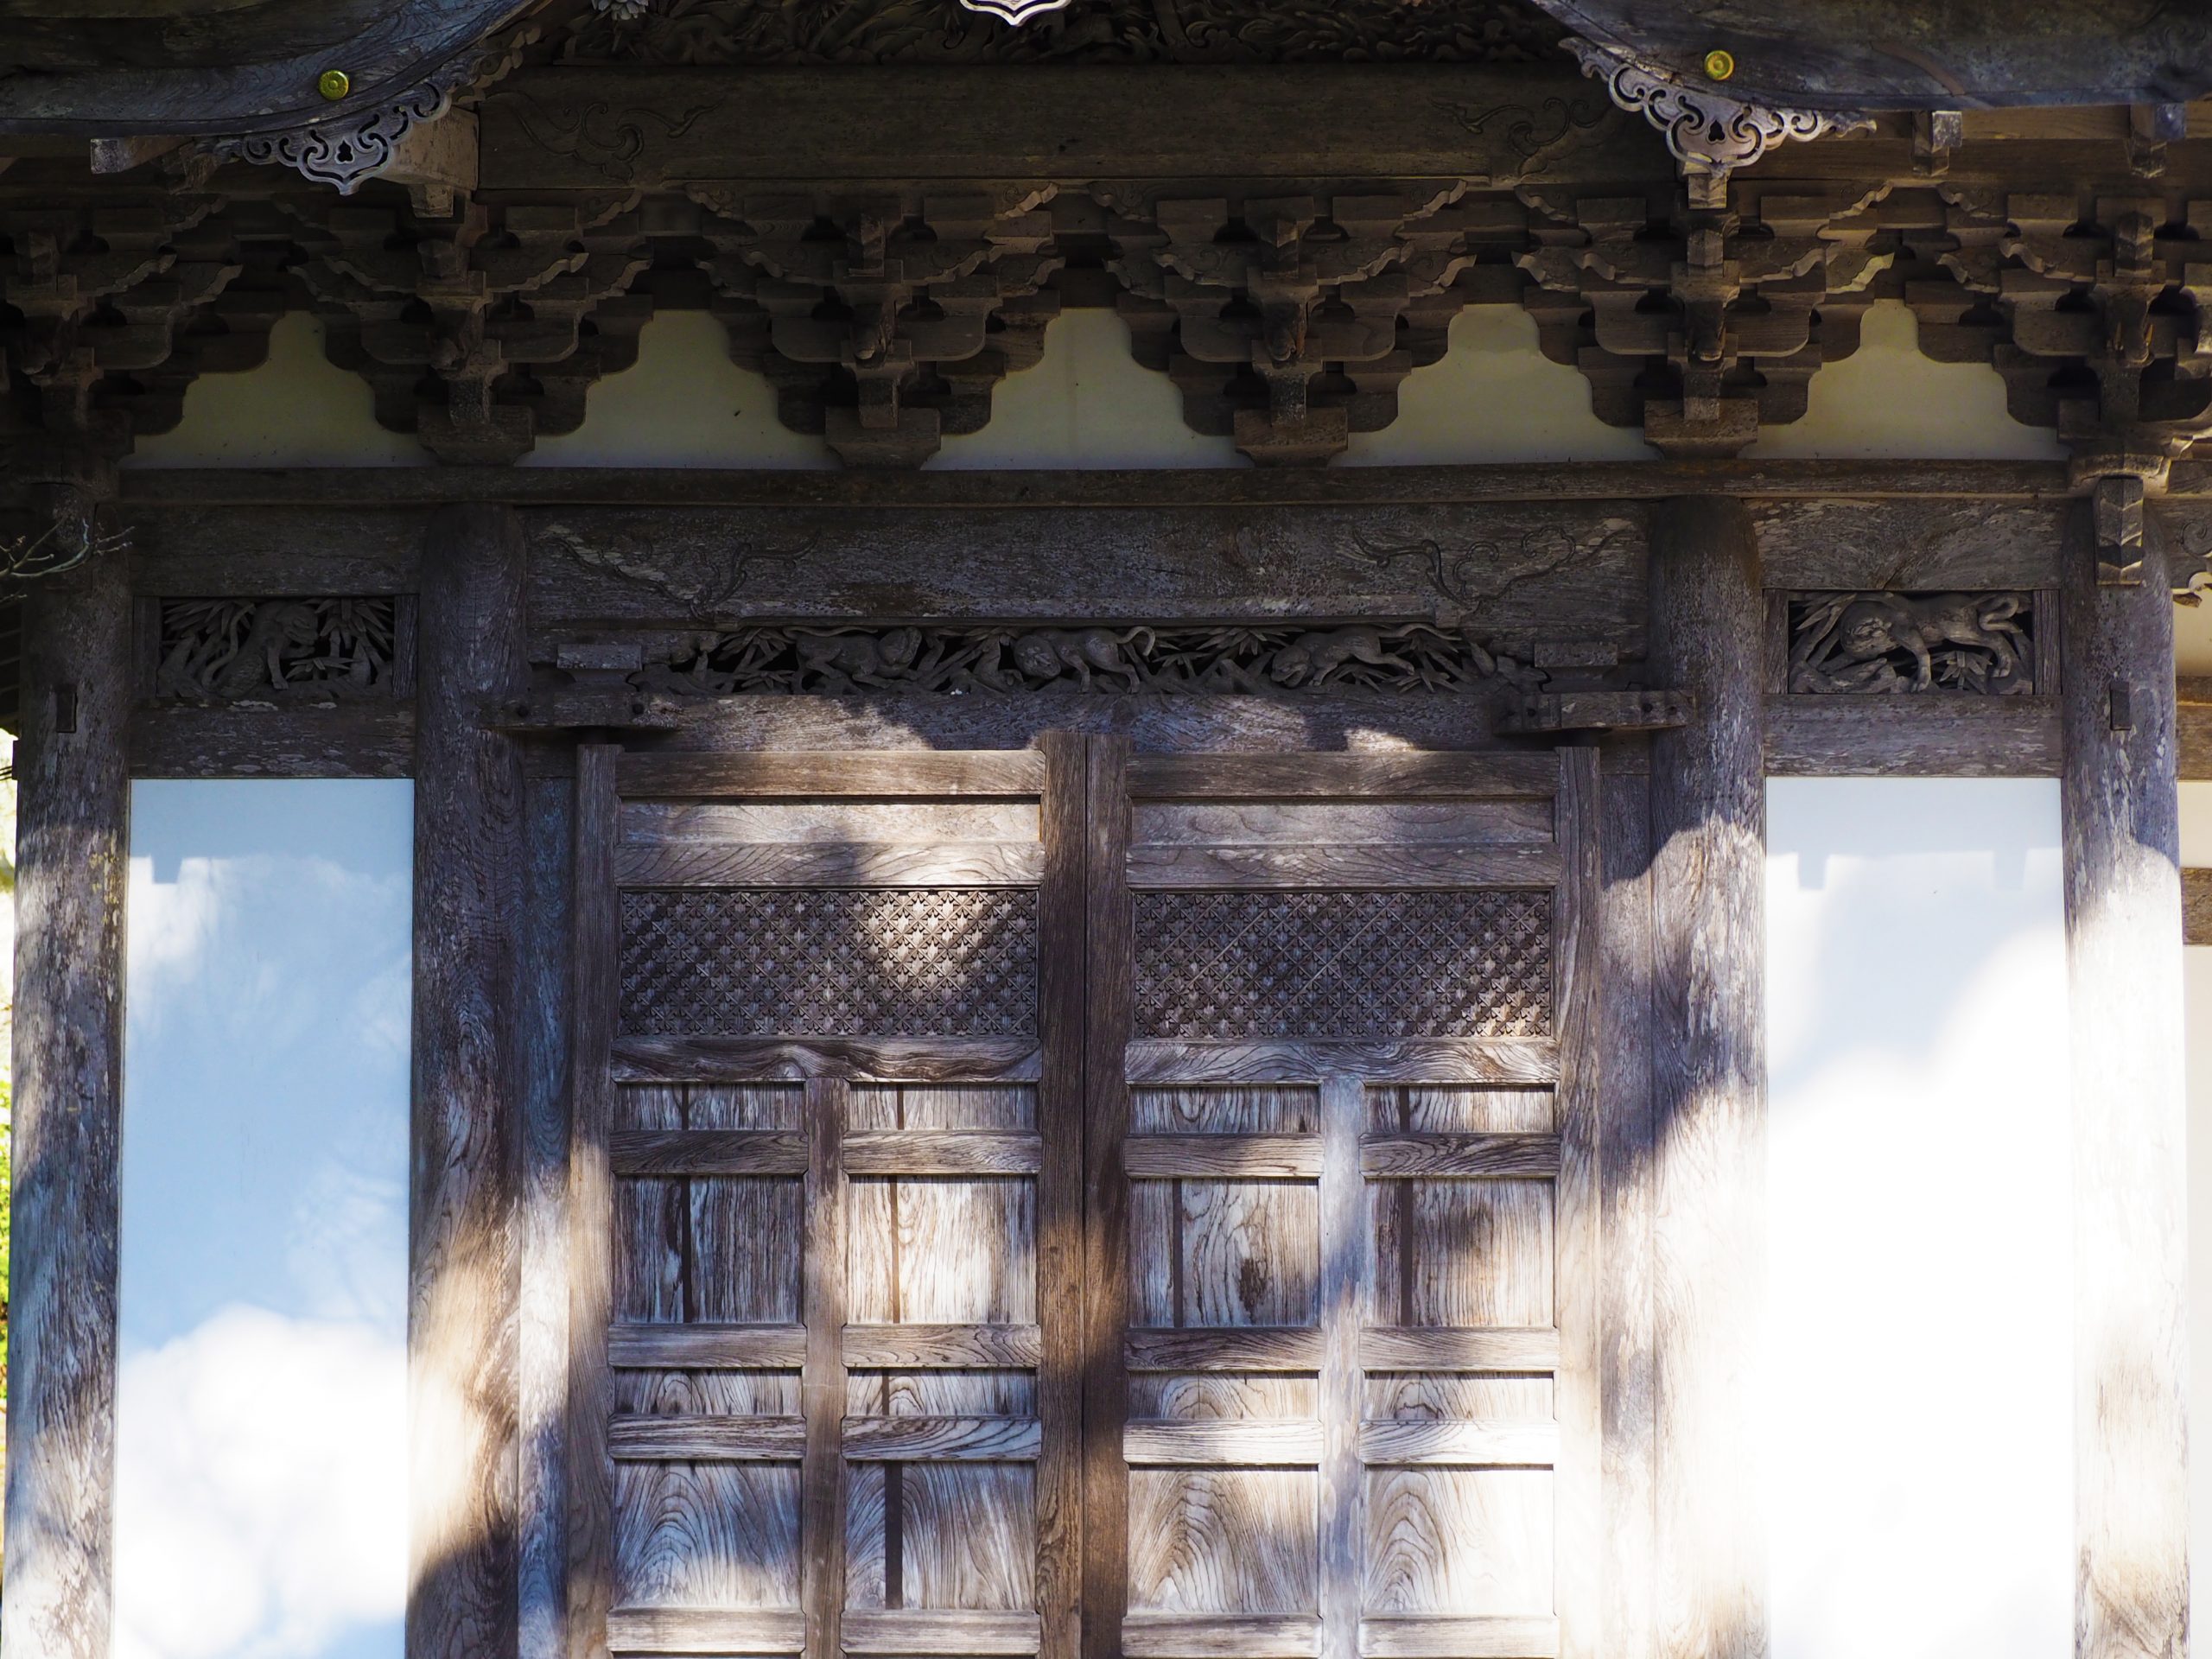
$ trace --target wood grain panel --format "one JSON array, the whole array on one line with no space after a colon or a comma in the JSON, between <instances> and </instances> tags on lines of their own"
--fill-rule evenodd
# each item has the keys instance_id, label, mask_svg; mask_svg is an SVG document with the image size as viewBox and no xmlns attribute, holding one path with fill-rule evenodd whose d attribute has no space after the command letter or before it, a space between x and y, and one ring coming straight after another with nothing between
<instances>
[{"instance_id":1,"label":"wood grain panel","mask_svg":"<svg viewBox=\"0 0 2212 1659\"><path fill-rule=\"evenodd\" d=\"M1547 755L1391 752L1332 754L1321 767L1306 754L1141 755L1130 763L1129 791L1141 800L1445 798L1548 799L1557 790L1556 764Z\"/></svg>"},{"instance_id":2,"label":"wood grain panel","mask_svg":"<svg viewBox=\"0 0 2212 1659\"><path fill-rule=\"evenodd\" d=\"M894 1370L1033 1367L1040 1363L1043 1349L1042 1329L1038 1324L847 1324L843 1336L847 1368Z\"/></svg>"},{"instance_id":3,"label":"wood grain panel","mask_svg":"<svg viewBox=\"0 0 2212 1659\"><path fill-rule=\"evenodd\" d=\"M810 1164L804 1179L804 1257L802 1321L806 1332L801 1400L805 1422L800 1511L800 1596L806 1616L806 1659L842 1659L839 1623L845 1600L846 1477L842 1444L847 1386L842 1345L847 1291L847 1190L842 1157L849 1084L840 1077L810 1077L805 1090Z\"/></svg>"},{"instance_id":4,"label":"wood grain panel","mask_svg":"<svg viewBox=\"0 0 2212 1659\"><path fill-rule=\"evenodd\" d=\"M889 798L909 796L1027 798L1037 796L1045 783L1043 755L1022 750L885 754L844 751L808 752L624 753L617 766L617 785L622 797Z\"/></svg>"},{"instance_id":5,"label":"wood grain panel","mask_svg":"<svg viewBox=\"0 0 2212 1659\"><path fill-rule=\"evenodd\" d=\"M1033 1459L1038 1454L1040 1431L1034 1419L1006 1417L848 1417L843 1420L842 1455L855 1460L1005 1461Z\"/></svg>"},{"instance_id":6,"label":"wood grain panel","mask_svg":"<svg viewBox=\"0 0 2212 1659\"><path fill-rule=\"evenodd\" d=\"M849 1131L906 1129L950 1131L964 1130L1026 1132L1037 1129L1038 1089L1018 1084L855 1084L851 1092Z\"/></svg>"},{"instance_id":7,"label":"wood grain panel","mask_svg":"<svg viewBox=\"0 0 2212 1659\"><path fill-rule=\"evenodd\" d=\"M1438 851L1471 846L1550 846L1555 836L1551 804L1544 800L1387 800L1144 801L1134 806L1132 858L1160 847L1379 845Z\"/></svg>"},{"instance_id":8,"label":"wood grain panel","mask_svg":"<svg viewBox=\"0 0 2212 1659\"><path fill-rule=\"evenodd\" d=\"M611 1420L608 1431L609 1450L617 1461L671 1460L798 1461L804 1446L804 1421L797 1415L719 1415L679 1416L619 1414Z\"/></svg>"},{"instance_id":9,"label":"wood grain panel","mask_svg":"<svg viewBox=\"0 0 2212 1659\"><path fill-rule=\"evenodd\" d=\"M812 1039L676 1038L630 1036L610 1041L615 1077L626 1081L744 1082L765 1078L836 1077L929 1082L1034 1081L1039 1074L1040 1054L1036 1044L1020 1039Z\"/></svg>"},{"instance_id":10,"label":"wood grain panel","mask_svg":"<svg viewBox=\"0 0 2212 1659\"><path fill-rule=\"evenodd\" d=\"M807 1338L802 1325L786 1324L661 1325L619 1323L607 1328L606 1350L610 1365L645 1369L713 1368L798 1368L804 1363Z\"/></svg>"},{"instance_id":11,"label":"wood grain panel","mask_svg":"<svg viewBox=\"0 0 2212 1659\"><path fill-rule=\"evenodd\" d=\"M1318 1082L1335 1071L1352 1071L1371 1081L1542 1085L1558 1081L1557 1045L1548 1039L1420 1039L1375 1043L1272 1040L1217 1042L1131 1042L1126 1046L1128 1081L1150 1084Z\"/></svg>"},{"instance_id":12,"label":"wood grain panel","mask_svg":"<svg viewBox=\"0 0 2212 1659\"><path fill-rule=\"evenodd\" d=\"M1138 1373L1131 1376L1128 1398L1132 1420L1211 1422L1265 1419L1314 1420L1319 1409L1318 1378L1310 1375L1214 1372L1182 1375Z\"/></svg>"},{"instance_id":13,"label":"wood grain panel","mask_svg":"<svg viewBox=\"0 0 2212 1659\"><path fill-rule=\"evenodd\" d=\"M1322 1173L1321 1141L1313 1135L1132 1135L1125 1141L1124 1156L1129 1179L1138 1180L1212 1178L1239 1180L1314 1179Z\"/></svg>"},{"instance_id":14,"label":"wood grain panel","mask_svg":"<svg viewBox=\"0 0 2212 1659\"><path fill-rule=\"evenodd\" d=\"M792 1609L798 1599L798 1475L792 1466L675 1463L623 1463L616 1468L615 1575L620 1608L746 1610Z\"/></svg>"},{"instance_id":15,"label":"wood grain panel","mask_svg":"<svg viewBox=\"0 0 2212 1659\"><path fill-rule=\"evenodd\" d=\"M2058 702L2049 696L1959 697L1914 695L1866 696L1773 696L1765 701L1764 771L1773 776L1855 776L2048 777L2058 774L2062 748Z\"/></svg>"},{"instance_id":16,"label":"wood grain panel","mask_svg":"<svg viewBox=\"0 0 2212 1659\"><path fill-rule=\"evenodd\" d=\"M1042 1140L1035 1134L962 1130L900 1129L865 1131L847 1135L844 1151L846 1170L852 1177L882 1176L1034 1175L1042 1160Z\"/></svg>"},{"instance_id":17,"label":"wood grain panel","mask_svg":"<svg viewBox=\"0 0 2212 1659\"><path fill-rule=\"evenodd\" d=\"M1318 1653L1320 1620L1311 1616L1253 1618L1135 1614L1123 1621L1122 1648L1129 1659L1313 1659Z\"/></svg>"},{"instance_id":18,"label":"wood grain panel","mask_svg":"<svg viewBox=\"0 0 2212 1659\"><path fill-rule=\"evenodd\" d=\"M1545 1469L1381 1469L1370 1472L1366 1600L1370 1614L1550 1615L1553 1611L1553 1476Z\"/></svg>"},{"instance_id":19,"label":"wood grain panel","mask_svg":"<svg viewBox=\"0 0 2212 1659\"><path fill-rule=\"evenodd\" d=\"M1125 1364L1129 1370L1184 1372L1223 1371L1310 1371L1319 1369L1322 1338L1318 1327L1308 1326L1204 1330L1132 1328L1124 1338Z\"/></svg>"},{"instance_id":20,"label":"wood grain panel","mask_svg":"<svg viewBox=\"0 0 2212 1659\"><path fill-rule=\"evenodd\" d=\"M1318 1501L1322 1659L1357 1659L1358 1623L1363 1607L1362 1565L1365 1542L1363 1445L1360 1426L1364 1388L1358 1333L1373 1294L1372 1237L1360 1167L1361 1135L1365 1118L1365 1090L1358 1076L1341 1073L1323 1082L1320 1099L1326 1155L1319 1188L1320 1262L1318 1317L1323 1337L1323 1363L1318 1380L1322 1441Z\"/></svg>"},{"instance_id":21,"label":"wood grain panel","mask_svg":"<svg viewBox=\"0 0 2212 1659\"><path fill-rule=\"evenodd\" d=\"M1371 1370L1454 1372L1503 1372L1549 1370L1558 1366L1560 1350L1559 1333L1550 1326L1467 1328L1369 1326L1361 1333L1363 1363Z\"/></svg>"},{"instance_id":22,"label":"wood grain panel","mask_svg":"<svg viewBox=\"0 0 2212 1659\"><path fill-rule=\"evenodd\" d=\"M1554 1092L1546 1089L1487 1089L1449 1086L1402 1084L1369 1090L1370 1133L1466 1134L1471 1133L1552 1133L1557 1128Z\"/></svg>"},{"instance_id":23,"label":"wood grain panel","mask_svg":"<svg viewBox=\"0 0 2212 1659\"><path fill-rule=\"evenodd\" d=\"M623 802L620 831L625 849L667 844L730 843L805 845L836 843L1034 842L1039 839L1039 810L1035 803L1014 800L963 799L932 801L912 797L893 800L850 799L718 801L635 799Z\"/></svg>"},{"instance_id":24,"label":"wood grain panel","mask_svg":"<svg viewBox=\"0 0 2212 1659\"><path fill-rule=\"evenodd\" d=\"M145 779L405 778L415 776L417 766L417 710L408 704L320 709L168 707L135 709L127 721L130 775Z\"/></svg>"},{"instance_id":25,"label":"wood grain panel","mask_svg":"<svg viewBox=\"0 0 2212 1659\"><path fill-rule=\"evenodd\" d=\"M806 844L680 843L626 847L617 855L617 881L625 887L1035 887L1042 874L1043 849L1033 842L890 842Z\"/></svg>"},{"instance_id":26,"label":"wood grain panel","mask_svg":"<svg viewBox=\"0 0 2212 1659\"><path fill-rule=\"evenodd\" d=\"M931 1609L902 1609L847 1613L846 1650L854 1653L929 1656L1018 1656L1039 1653L1041 1642L1040 1621L1034 1613Z\"/></svg>"},{"instance_id":27,"label":"wood grain panel","mask_svg":"<svg viewBox=\"0 0 2212 1659\"><path fill-rule=\"evenodd\" d=\"M1135 1089L1130 1090L1130 1129L1138 1135L1185 1134L1231 1135L1311 1135L1319 1131L1319 1095L1313 1087L1238 1086Z\"/></svg>"},{"instance_id":28,"label":"wood grain panel","mask_svg":"<svg viewBox=\"0 0 2212 1659\"><path fill-rule=\"evenodd\" d=\"M1251 1468L1316 1465L1322 1460L1323 1427L1315 1421L1273 1421L1259 1420L1169 1422L1130 1421L1123 1428L1122 1455L1132 1468L1230 1466Z\"/></svg>"},{"instance_id":29,"label":"wood grain panel","mask_svg":"<svg viewBox=\"0 0 2212 1659\"><path fill-rule=\"evenodd\" d=\"M654 1129L614 1130L609 1136L609 1155L616 1176L785 1176L803 1174L806 1160L805 1138L802 1134L779 1131Z\"/></svg>"},{"instance_id":30,"label":"wood grain panel","mask_svg":"<svg viewBox=\"0 0 2212 1659\"><path fill-rule=\"evenodd\" d=\"M1558 1461L1560 1439L1557 1425L1547 1422L1456 1421L1373 1421L1359 1426L1359 1454L1370 1465L1419 1465L1477 1466L1500 1465L1550 1466Z\"/></svg>"},{"instance_id":31,"label":"wood grain panel","mask_svg":"<svg viewBox=\"0 0 2212 1659\"><path fill-rule=\"evenodd\" d=\"M1553 1135L1416 1133L1366 1135L1358 1145L1359 1167L1371 1179L1521 1177L1550 1177L1558 1174L1561 1142Z\"/></svg>"},{"instance_id":32,"label":"wood grain panel","mask_svg":"<svg viewBox=\"0 0 2212 1659\"><path fill-rule=\"evenodd\" d=\"M1314 1612L1317 1559L1313 1471L1279 1469L1157 1468L1135 1470L1129 1474L1129 1601L1132 1612L1231 1613L1242 1616Z\"/></svg>"},{"instance_id":33,"label":"wood grain panel","mask_svg":"<svg viewBox=\"0 0 2212 1659\"><path fill-rule=\"evenodd\" d=\"M1135 845L1129 855L1129 880L1139 890L1344 887L1365 889L1427 889L1474 887L1538 887L1553 885L1559 877L1559 857L1550 847L1254 845L1215 844L1207 847Z\"/></svg>"},{"instance_id":34,"label":"wood grain panel","mask_svg":"<svg viewBox=\"0 0 2212 1659\"><path fill-rule=\"evenodd\" d=\"M1559 1620L1541 1617L1433 1617L1374 1618L1363 1622L1360 1637L1363 1659L1553 1659L1560 1651Z\"/></svg>"},{"instance_id":35,"label":"wood grain panel","mask_svg":"<svg viewBox=\"0 0 2212 1659\"><path fill-rule=\"evenodd\" d=\"M607 1620L607 1637L612 1648L620 1652L713 1656L798 1653L804 1645L804 1616L796 1611L739 1611L690 1608L619 1608Z\"/></svg>"}]
</instances>

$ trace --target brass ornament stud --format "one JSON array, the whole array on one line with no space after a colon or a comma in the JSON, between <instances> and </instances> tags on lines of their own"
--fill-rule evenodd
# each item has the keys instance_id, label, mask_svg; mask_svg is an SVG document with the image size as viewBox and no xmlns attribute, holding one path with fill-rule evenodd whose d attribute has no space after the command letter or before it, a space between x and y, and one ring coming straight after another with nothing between
<instances>
[{"instance_id":1,"label":"brass ornament stud","mask_svg":"<svg viewBox=\"0 0 2212 1659\"><path fill-rule=\"evenodd\" d=\"M326 100L335 102L346 97L350 90L350 76L343 70L333 68L323 71L317 79L317 89Z\"/></svg>"},{"instance_id":2,"label":"brass ornament stud","mask_svg":"<svg viewBox=\"0 0 2212 1659\"><path fill-rule=\"evenodd\" d=\"M1732 76L1736 67L1735 60L1732 54L1725 49L1716 48L1706 54L1703 62L1704 73L1708 79L1714 81L1726 81Z\"/></svg>"}]
</instances>

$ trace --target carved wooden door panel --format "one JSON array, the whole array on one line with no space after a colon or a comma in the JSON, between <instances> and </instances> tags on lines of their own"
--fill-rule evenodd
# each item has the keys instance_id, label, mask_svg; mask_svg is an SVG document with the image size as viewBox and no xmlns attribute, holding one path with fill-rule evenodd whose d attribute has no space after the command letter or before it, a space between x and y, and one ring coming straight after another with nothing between
<instances>
[{"instance_id":1,"label":"carved wooden door panel","mask_svg":"<svg viewBox=\"0 0 2212 1659\"><path fill-rule=\"evenodd\" d=\"M1599 1516L1591 1097L1585 1039L1594 849L1595 753L1135 757L1094 746L1090 1072L1092 1370L1086 1389L1086 1650L1098 1659L1526 1659L1591 1653Z\"/></svg>"},{"instance_id":2,"label":"carved wooden door panel","mask_svg":"<svg viewBox=\"0 0 2212 1659\"><path fill-rule=\"evenodd\" d=\"M570 1638L572 1654L1074 1656L1077 1643L1084 745L1049 738L1035 751L997 753L632 755L588 746L578 766L576 1114L571 1178Z\"/></svg>"}]
</instances>

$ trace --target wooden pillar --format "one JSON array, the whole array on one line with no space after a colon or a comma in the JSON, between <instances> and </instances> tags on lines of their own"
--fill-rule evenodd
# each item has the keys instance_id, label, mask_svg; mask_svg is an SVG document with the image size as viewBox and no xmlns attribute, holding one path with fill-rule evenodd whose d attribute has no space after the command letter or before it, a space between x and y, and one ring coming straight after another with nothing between
<instances>
[{"instance_id":1,"label":"wooden pillar","mask_svg":"<svg viewBox=\"0 0 2212 1659\"><path fill-rule=\"evenodd\" d=\"M524 682L524 543L515 514L502 506L468 504L441 509L426 536L420 582L416 805L414 1053L410 1321L410 1545L406 1650L410 1659L495 1659L517 1652L518 1144L526 1099L516 959L525 887L523 774L518 745L482 725L486 702L517 695Z\"/></svg>"},{"instance_id":2,"label":"wooden pillar","mask_svg":"<svg viewBox=\"0 0 2212 1659\"><path fill-rule=\"evenodd\" d=\"M1655 738L1651 757L1653 1290L1656 1379L1657 1648L1662 1659L1755 1659L1766 1652L1766 1545L1759 1504L1756 1378L1765 1282L1765 1071L1764 1041L1764 603L1755 533L1742 502L1730 498L1692 498L1662 503L1651 524L1650 661L1655 683L1687 690L1697 701L1692 723Z\"/></svg>"},{"instance_id":3,"label":"wooden pillar","mask_svg":"<svg viewBox=\"0 0 2212 1659\"><path fill-rule=\"evenodd\" d=\"M2075 1403L2075 1654L2082 1659L2178 1659L2185 1653L2188 1605L2186 1447L2184 1079L2175 695L2165 551L2155 524L2148 527L2139 584L2099 586L2095 527L2083 505L2064 550L2062 632L2063 780L2074 1119Z\"/></svg>"},{"instance_id":4,"label":"wooden pillar","mask_svg":"<svg viewBox=\"0 0 2212 1659\"><path fill-rule=\"evenodd\" d=\"M4 1611L0 1612L0 1650L50 1659L105 1659L111 1645L119 1147L129 790L126 725L132 686L130 588L126 556L111 552L29 588L23 616L22 728L16 762L19 788L14 1044L13 1202Z\"/></svg>"}]
</instances>

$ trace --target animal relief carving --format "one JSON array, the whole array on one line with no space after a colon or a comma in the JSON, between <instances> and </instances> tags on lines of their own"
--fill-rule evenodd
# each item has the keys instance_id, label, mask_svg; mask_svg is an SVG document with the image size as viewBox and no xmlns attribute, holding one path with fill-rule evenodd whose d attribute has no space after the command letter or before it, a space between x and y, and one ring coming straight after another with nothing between
<instances>
[{"instance_id":1,"label":"animal relief carving","mask_svg":"<svg viewBox=\"0 0 2212 1659\"><path fill-rule=\"evenodd\" d=\"M399 601L388 596L363 598L168 600L161 601L154 694L158 700L199 704L276 704L391 697L399 695Z\"/></svg>"},{"instance_id":2,"label":"animal relief carving","mask_svg":"<svg viewBox=\"0 0 2212 1659\"><path fill-rule=\"evenodd\" d=\"M771 693L855 696L884 690L952 695L1049 691L1165 694L1311 692L1335 690L1465 692L1495 683L1533 690L1543 675L1461 634L1422 623L1321 624L1272 627L1123 625L1057 627L1007 624L952 627L780 624L699 635L637 677L642 690L695 696Z\"/></svg>"},{"instance_id":3,"label":"animal relief carving","mask_svg":"<svg viewBox=\"0 0 2212 1659\"><path fill-rule=\"evenodd\" d=\"M2032 643L2033 600L2027 593L1940 594L1841 593L1796 596L1788 603L1790 653L1788 687L1792 693L1908 693L1944 690L1989 695L2030 694L2035 690Z\"/></svg>"}]
</instances>

